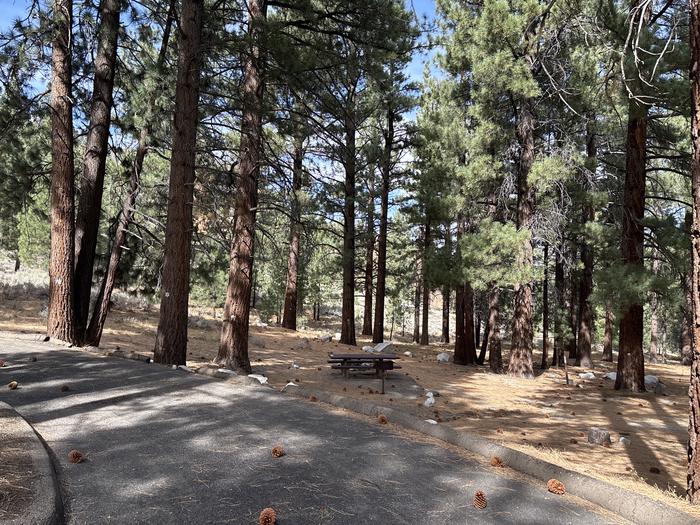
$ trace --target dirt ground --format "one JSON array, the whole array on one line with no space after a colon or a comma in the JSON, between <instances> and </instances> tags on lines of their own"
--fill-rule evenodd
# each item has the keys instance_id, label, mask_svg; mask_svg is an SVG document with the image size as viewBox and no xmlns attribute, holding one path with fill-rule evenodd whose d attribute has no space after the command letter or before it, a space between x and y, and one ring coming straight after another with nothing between
<instances>
[{"instance_id":1,"label":"dirt ground","mask_svg":"<svg viewBox=\"0 0 700 525\"><path fill-rule=\"evenodd\" d=\"M420 417L478 434L558 464L626 487L684 509L700 517L700 511L693 509L683 501L686 473L687 412L688 368L677 364L647 364L646 373L656 375L666 386L666 394L631 394L614 391L613 381L602 378L606 372L615 370L614 364L600 362L600 355L594 355L594 380L582 380L578 375L583 369L568 367L573 384L565 385L563 371L551 368L532 380L520 380L490 373L487 367L467 367L437 363L437 353L452 350L449 345L433 344L427 347L395 340L393 350L400 355L401 369L388 373L386 395L379 394L380 380L360 374L343 379L339 372L330 370L327 360L329 352L358 352L358 348L318 340L319 335L336 333L334 320L326 319L297 333L274 326L251 326L250 356L255 372L266 374L271 385L278 389L290 382L354 397L372 397L374 402L403 409ZM151 308L142 310L113 309L107 322L102 347L148 353L153 346L158 310ZM195 368L211 361L216 354L219 332L219 322L212 311L193 309L189 337L188 366ZM0 330L31 333L44 331L45 323L40 300L15 299L0 304ZM613 445L608 448L588 444L586 436L591 426L603 427L612 433ZM426 390L440 393L433 408L423 406ZM627 445L619 443L620 436L626 436L632 441ZM367 337L359 337L358 346L369 344Z\"/></svg>"}]
</instances>

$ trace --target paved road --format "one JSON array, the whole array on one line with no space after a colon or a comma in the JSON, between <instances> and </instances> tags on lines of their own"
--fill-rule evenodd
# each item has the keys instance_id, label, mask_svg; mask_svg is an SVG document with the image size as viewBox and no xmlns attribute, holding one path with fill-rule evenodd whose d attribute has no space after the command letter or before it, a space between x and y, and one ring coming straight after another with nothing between
<instances>
[{"instance_id":1,"label":"paved road","mask_svg":"<svg viewBox=\"0 0 700 525\"><path fill-rule=\"evenodd\" d=\"M232 385L160 366L96 355L0 335L0 357L12 365L0 370L0 385L14 378L21 386L15 391L0 387L0 399L16 407L35 427L52 449L64 495L67 524L99 524L256 523L259 510L270 505L278 511L280 525L347 524L594 524L611 522L568 499L548 494L541 483L531 484L501 476L493 469L465 459L441 447L408 440L385 426L323 410L319 405L286 396L265 388ZM475 489L487 493L490 506L480 512L470 505ZM89 461L75 465L67 462L67 454L73 447L88 454ZM270 449L282 443L289 455L273 460ZM70 391L61 392L61 385L69 385Z\"/></svg>"}]
</instances>

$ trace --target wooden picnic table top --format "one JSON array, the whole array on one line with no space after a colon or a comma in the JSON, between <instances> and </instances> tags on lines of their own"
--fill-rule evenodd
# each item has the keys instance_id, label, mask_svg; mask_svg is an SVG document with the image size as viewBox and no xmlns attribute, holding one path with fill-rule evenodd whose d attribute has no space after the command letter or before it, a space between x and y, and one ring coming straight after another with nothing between
<instances>
[{"instance_id":1,"label":"wooden picnic table top","mask_svg":"<svg viewBox=\"0 0 700 525\"><path fill-rule=\"evenodd\" d=\"M328 356L332 359L345 360L375 361L400 359L399 355L391 353L381 353L373 354L365 353L343 354L336 354L332 353Z\"/></svg>"}]
</instances>

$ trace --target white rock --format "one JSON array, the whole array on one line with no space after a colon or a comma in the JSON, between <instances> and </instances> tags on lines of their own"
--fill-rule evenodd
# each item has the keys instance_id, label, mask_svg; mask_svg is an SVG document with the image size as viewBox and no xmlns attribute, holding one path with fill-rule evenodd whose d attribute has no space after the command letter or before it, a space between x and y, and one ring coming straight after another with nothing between
<instances>
[{"instance_id":1,"label":"white rock","mask_svg":"<svg viewBox=\"0 0 700 525\"><path fill-rule=\"evenodd\" d=\"M408 351L405 351L403 354L404 356L409 357L413 357L413 356L412 352Z\"/></svg>"},{"instance_id":2,"label":"white rock","mask_svg":"<svg viewBox=\"0 0 700 525\"><path fill-rule=\"evenodd\" d=\"M445 352L444 352L437 355L437 361L440 363L449 363L450 359L450 354Z\"/></svg>"},{"instance_id":3,"label":"white rock","mask_svg":"<svg viewBox=\"0 0 700 525\"><path fill-rule=\"evenodd\" d=\"M431 424L436 425L438 424L437 421L436 421L432 419L428 419L424 420L424 421Z\"/></svg>"},{"instance_id":4,"label":"white rock","mask_svg":"<svg viewBox=\"0 0 700 525\"><path fill-rule=\"evenodd\" d=\"M626 445L630 445L631 444L631 440L630 438L625 436L621 436L619 440L620 444Z\"/></svg>"},{"instance_id":5,"label":"white rock","mask_svg":"<svg viewBox=\"0 0 700 525\"><path fill-rule=\"evenodd\" d=\"M333 336L329 334L327 334L320 336L319 339L322 342L330 342L333 338Z\"/></svg>"},{"instance_id":6,"label":"white rock","mask_svg":"<svg viewBox=\"0 0 700 525\"><path fill-rule=\"evenodd\" d=\"M193 373L193 370L190 368L184 365L179 365L177 368L187 372Z\"/></svg>"},{"instance_id":7,"label":"white rock","mask_svg":"<svg viewBox=\"0 0 700 525\"><path fill-rule=\"evenodd\" d=\"M377 353L382 353L391 350L393 344L390 340L386 342L379 343L374 347L374 351Z\"/></svg>"},{"instance_id":8,"label":"white rock","mask_svg":"<svg viewBox=\"0 0 700 525\"><path fill-rule=\"evenodd\" d=\"M268 381L268 378L262 375L258 374L249 374L248 377L255 379L261 384L265 385Z\"/></svg>"},{"instance_id":9,"label":"white rock","mask_svg":"<svg viewBox=\"0 0 700 525\"><path fill-rule=\"evenodd\" d=\"M609 372L604 375L605 380L606 379L615 381L617 376L617 373L615 372Z\"/></svg>"},{"instance_id":10,"label":"white rock","mask_svg":"<svg viewBox=\"0 0 700 525\"><path fill-rule=\"evenodd\" d=\"M292 361L291 368L297 369L301 368L300 367L297 363L293 362Z\"/></svg>"},{"instance_id":11,"label":"white rock","mask_svg":"<svg viewBox=\"0 0 700 525\"><path fill-rule=\"evenodd\" d=\"M435 402L432 392L428 392L426 395L426 399L424 402L424 406L428 408L434 406Z\"/></svg>"},{"instance_id":12,"label":"white rock","mask_svg":"<svg viewBox=\"0 0 700 525\"><path fill-rule=\"evenodd\" d=\"M289 382L280 390L283 392L284 392L290 387L298 387L298 385L297 384L293 382Z\"/></svg>"},{"instance_id":13,"label":"white rock","mask_svg":"<svg viewBox=\"0 0 700 525\"><path fill-rule=\"evenodd\" d=\"M659 381L658 377L657 377L653 375L646 375L645 374L644 379L645 386L654 387Z\"/></svg>"},{"instance_id":14,"label":"white rock","mask_svg":"<svg viewBox=\"0 0 700 525\"><path fill-rule=\"evenodd\" d=\"M336 332L334 338L336 341L340 341L341 337L341 333L340 332Z\"/></svg>"},{"instance_id":15,"label":"white rock","mask_svg":"<svg viewBox=\"0 0 700 525\"><path fill-rule=\"evenodd\" d=\"M229 369L219 368L218 367L217 372L222 373L224 373L230 375L236 375L238 374L234 371Z\"/></svg>"},{"instance_id":16,"label":"white rock","mask_svg":"<svg viewBox=\"0 0 700 525\"><path fill-rule=\"evenodd\" d=\"M582 379L590 380L595 379L595 374L591 372L587 372L583 373L579 373L578 376Z\"/></svg>"},{"instance_id":17,"label":"white rock","mask_svg":"<svg viewBox=\"0 0 700 525\"><path fill-rule=\"evenodd\" d=\"M367 345L366 345L362 347L363 352L372 353L374 352L374 347Z\"/></svg>"}]
</instances>

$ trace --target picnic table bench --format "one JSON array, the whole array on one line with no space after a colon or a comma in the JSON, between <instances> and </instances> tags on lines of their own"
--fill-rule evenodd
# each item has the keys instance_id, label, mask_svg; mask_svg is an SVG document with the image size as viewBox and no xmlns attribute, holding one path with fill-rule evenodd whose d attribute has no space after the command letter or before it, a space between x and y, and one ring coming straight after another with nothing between
<instances>
[{"instance_id":1,"label":"picnic table bench","mask_svg":"<svg viewBox=\"0 0 700 525\"><path fill-rule=\"evenodd\" d=\"M393 353L386 353L370 354L366 353L348 354L338 354L330 353L328 363L331 363L331 368L341 370L344 378L348 379L348 370L355 370L374 371L376 377L381 378L382 384L381 394L385 394L384 390L385 374L387 370L401 369L393 361L401 357Z\"/></svg>"}]
</instances>

